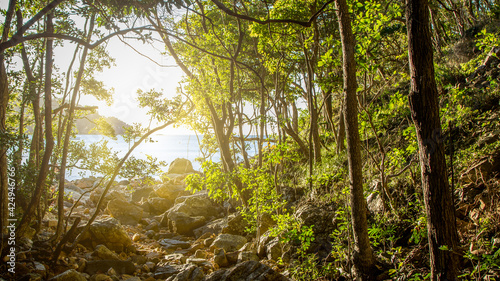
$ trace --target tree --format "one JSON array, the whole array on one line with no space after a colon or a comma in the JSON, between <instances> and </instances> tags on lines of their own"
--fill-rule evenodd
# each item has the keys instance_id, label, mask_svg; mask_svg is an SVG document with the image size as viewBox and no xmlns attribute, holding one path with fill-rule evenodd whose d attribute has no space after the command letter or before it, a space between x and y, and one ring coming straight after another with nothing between
<instances>
[{"instance_id":1,"label":"tree","mask_svg":"<svg viewBox=\"0 0 500 281\"><path fill-rule=\"evenodd\" d=\"M445 152L440 121L438 95L434 72L433 53L429 23L429 15L428 2L424 0L408 0L406 10L411 88L409 95L409 100L412 118L415 126L418 141L421 172L421 181L427 218L427 227L430 256L431 280L457 280L458 257L456 253L458 244L458 238L455 221L454 204L452 193L448 183L445 156Z\"/></svg>"},{"instance_id":2,"label":"tree","mask_svg":"<svg viewBox=\"0 0 500 281\"><path fill-rule=\"evenodd\" d=\"M341 37L343 58L343 70L344 90L345 94L344 101L344 112L347 147L349 171L350 180L351 214L354 237L354 265L358 275L363 280L369 280L373 279L375 261L371 247L368 234L368 227L366 213L366 202L363 192L363 186L362 163L360 147L360 139L358 125L358 104L357 100L356 63L354 55L355 49L355 42L352 30L348 7L346 0L336 0L337 15Z\"/></svg>"}]
</instances>

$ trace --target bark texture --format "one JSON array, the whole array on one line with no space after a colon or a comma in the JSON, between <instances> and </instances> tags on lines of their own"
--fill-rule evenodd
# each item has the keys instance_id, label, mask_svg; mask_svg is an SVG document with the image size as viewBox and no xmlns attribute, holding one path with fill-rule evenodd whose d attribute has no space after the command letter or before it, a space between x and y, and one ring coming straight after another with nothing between
<instances>
[{"instance_id":1,"label":"bark texture","mask_svg":"<svg viewBox=\"0 0 500 281\"><path fill-rule=\"evenodd\" d=\"M430 254L431 280L457 280L457 272L458 256L453 251L457 250L458 238L456 227L452 192L449 186L446 169L445 152L439 114L438 93L434 75L433 54L431 39L431 33L429 25L429 13L427 0L408 0L406 12L409 46L409 56L411 80L411 88L409 96L409 100L412 117L416 130L419 150L422 184L427 220L428 238ZM447 246L448 250L440 250L440 246Z\"/></svg>"},{"instance_id":2,"label":"bark texture","mask_svg":"<svg viewBox=\"0 0 500 281\"><path fill-rule=\"evenodd\" d=\"M361 161L360 141L358 125L358 107L356 91L357 90L356 73L356 67L354 54L355 40L352 32L351 21L348 11L348 6L346 0L336 0L337 15L339 23L341 38L343 58L343 76L345 97L344 104L344 111L346 134L350 183L352 221L354 237L354 265L357 277L363 280L374 280L375 268L375 261L370 243L368 234L366 201L363 192L362 159Z\"/></svg>"}]
</instances>

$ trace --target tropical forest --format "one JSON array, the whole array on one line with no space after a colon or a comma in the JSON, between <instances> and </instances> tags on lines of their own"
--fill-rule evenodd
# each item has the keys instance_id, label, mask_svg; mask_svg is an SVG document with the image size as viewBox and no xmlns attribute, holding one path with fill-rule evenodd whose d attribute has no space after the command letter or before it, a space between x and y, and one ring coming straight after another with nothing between
<instances>
[{"instance_id":1,"label":"tropical forest","mask_svg":"<svg viewBox=\"0 0 500 281\"><path fill-rule=\"evenodd\" d=\"M0 9L0 280L111 281L396 280L500 280L500 0L41 0L1 0Z\"/></svg>"}]
</instances>

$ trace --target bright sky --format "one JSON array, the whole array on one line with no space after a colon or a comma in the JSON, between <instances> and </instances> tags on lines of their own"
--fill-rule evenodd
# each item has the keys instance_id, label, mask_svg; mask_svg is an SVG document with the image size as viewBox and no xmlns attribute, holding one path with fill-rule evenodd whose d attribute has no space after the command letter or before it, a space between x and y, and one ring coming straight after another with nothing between
<instances>
[{"instance_id":1,"label":"bright sky","mask_svg":"<svg viewBox=\"0 0 500 281\"><path fill-rule=\"evenodd\" d=\"M175 62L170 56L160 54L165 51L163 44L159 43L154 46L131 39L125 39L132 47L149 57L160 65L170 65L175 67L161 67L138 53L115 37L108 42L108 50L111 56L116 59L115 66L100 73L95 74L96 79L104 82L107 88L114 88L114 103L110 106L98 101L94 97L82 95L79 105L99 105L98 113L103 116L113 116L129 124L140 123L146 126L150 123L147 114L147 110L137 107L137 89L145 91L152 89L163 90L165 97L173 97L176 93L176 89L183 75L182 70L175 66ZM63 47L56 47L54 53L56 65L61 72L65 72L73 55L75 45L66 40ZM193 134L193 132L185 128L178 128L168 127L159 133L166 134ZM8 1L0 1L0 9L7 9ZM0 15L0 19L3 24L4 17ZM18 61L17 66L21 67L22 63ZM74 65L73 70L78 68Z\"/></svg>"},{"instance_id":2,"label":"bright sky","mask_svg":"<svg viewBox=\"0 0 500 281\"><path fill-rule=\"evenodd\" d=\"M147 58L139 54L117 38L112 38L108 44L109 54L116 59L115 64L112 68L106 70L102 73L95 74L96 79L104 82L108 88L114 88L114 104L108 107L104 102L100 102L90 96L83 96L80 101L80 104L99 105L99 114L105 116L113 116L129 124L136 123L141 123L146 127L149 123L149 118L146 114L148 110L137 107L137 89L145 91L152 89L163 90L165 97L172 97L176 94L176 90L182 77L183 73L181 69L175 66L175 61L169 56L161 54L163 47L161 43L154 47L131 39L127 40L127 43L156 62L161 65L169 65L174 67L163 67L156 64ZM184 128L167 128L161 133L168 134L191 134L192 132Z\"/></svg>"}]
</instances>

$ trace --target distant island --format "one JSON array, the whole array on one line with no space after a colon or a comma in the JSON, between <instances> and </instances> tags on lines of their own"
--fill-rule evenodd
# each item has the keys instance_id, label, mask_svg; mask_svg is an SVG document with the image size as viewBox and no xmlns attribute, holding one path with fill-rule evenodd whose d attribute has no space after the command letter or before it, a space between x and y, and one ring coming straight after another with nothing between
<instances>
[{"instance_id":1,"label":"distant island","mask_svg":"<svg viewBox=\"0 0 500 281\"><path fill-rule=\"evenodd\" d=\"M78 134L88 134L95 135L99 134L96 130L92 130L96 125L93 120L103 117L96 113L90 114L83 118L75 120L76 127ZM129 127L131 126L115 117L104 117L106 121L111 125L117 135L121 135L125 132L125 128Z\"/></svg>"}]
</instances>

